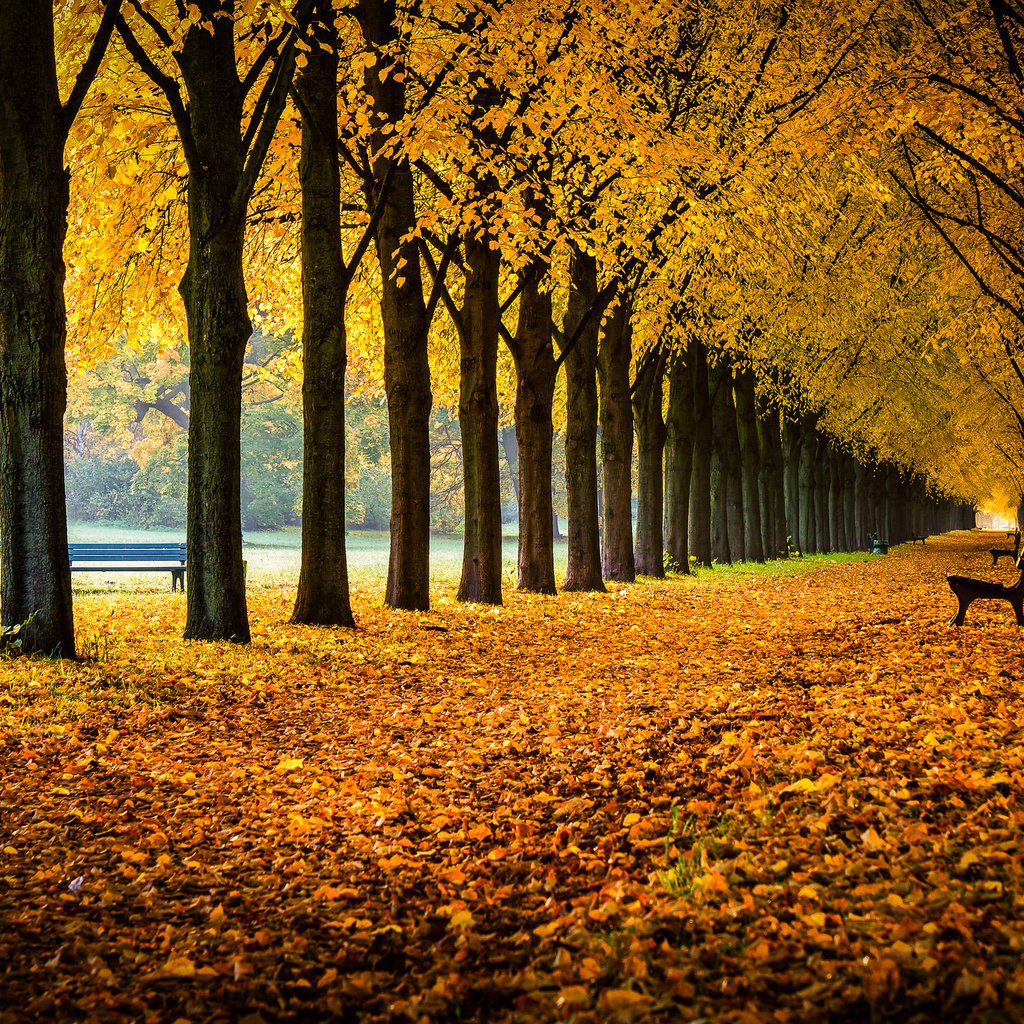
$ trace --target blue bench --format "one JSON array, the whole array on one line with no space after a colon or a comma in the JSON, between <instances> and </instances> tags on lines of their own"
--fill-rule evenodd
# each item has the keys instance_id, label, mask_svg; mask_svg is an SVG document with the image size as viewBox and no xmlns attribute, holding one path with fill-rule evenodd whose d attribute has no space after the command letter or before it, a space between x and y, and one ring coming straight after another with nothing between
<instances>
[{"instance_id":1,"label":"blue bench","mask_svg":"<svg viewBox=\"0 0 1024 1024\"><path fill-rule=\"evenodd\" d=\"M129 572L170 571L172 580L172 591L179 588L184 592L186 565L186 543L69 543L68 548L70 571L122 571Z\"/></svg>"}]
</instances>

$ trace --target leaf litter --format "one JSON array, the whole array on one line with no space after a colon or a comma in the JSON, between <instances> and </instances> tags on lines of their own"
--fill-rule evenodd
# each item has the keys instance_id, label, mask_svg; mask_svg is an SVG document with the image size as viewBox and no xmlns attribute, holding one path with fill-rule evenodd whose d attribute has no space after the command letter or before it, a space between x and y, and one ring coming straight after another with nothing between
<instances>
[{"instance_id":1,"label":"leaf litter","mask_svg":"<svg viewBox=\"0 0 1024 1024\"><path fill-rule=\"evenodd\" d=\"M75 663L5 658L0 691L0 1020L162 1021L719 1020L1024 1020L1022 642L1006 603L974 604L963 629L945 625L954 606L945 571L987 572L978 535L955 534L871 560L796 575L640 582L607 595L509 596L503 609L461 605L442 587L429 614L383 610L370 586L356 587L357 631L287 626L292 590L275 584L251 590L254 641L249 647L181 641L184 604L177 594L79 595L78 629L100 656Z\"/></svg>"}]
</instances>

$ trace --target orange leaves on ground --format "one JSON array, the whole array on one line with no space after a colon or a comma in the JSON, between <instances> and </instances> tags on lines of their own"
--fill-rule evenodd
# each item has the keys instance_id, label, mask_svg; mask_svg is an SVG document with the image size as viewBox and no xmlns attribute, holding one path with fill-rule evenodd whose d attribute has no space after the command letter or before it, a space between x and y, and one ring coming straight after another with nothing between
<instances>
[{"instance_id":1,"label":"orange leaves on ground","mask_svg":"<svg viewBox=\"0 0 1024 1024\"><path fill-rule=\"evenodd\" d=\"M1 1020L27 1017L285 1019L351 1014L366 1020L646 1020L675 1016L729 1019L1012 1019L1024 1001L1024 900L1020 635L1005 605L975 605L967 627L950 630L945 570L984 572L984 541L965 535L806 575L636 584L610 595L513 596L496 612L437 600L430 614L388 612L357 592L358 632L290 627L291 588L257 584L249 598L259 630L250 648L182 642L183 598L165 593L78 595L79 629L103 657L75 664L5 659L0 690Z\"/></svg>"}]
</instances>

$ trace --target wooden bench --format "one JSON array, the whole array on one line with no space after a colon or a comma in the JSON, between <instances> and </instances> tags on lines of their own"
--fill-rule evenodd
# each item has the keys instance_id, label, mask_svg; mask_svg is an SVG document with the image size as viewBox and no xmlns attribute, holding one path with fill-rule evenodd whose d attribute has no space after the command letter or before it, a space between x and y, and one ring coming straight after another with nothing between
<instances>
[{"instance_id":1,"label":"wooden bench","mask_svg":"<svg viewBox=\"0 0 1024 1024\"><path fill-rule=\"evenodd\" d=\"M1009 586L993 582L957 575L947 576L947 581L958 601L958 611L949 619L949 625L963 625L966 612L972 601L980 599L1001 599L1008 600L1015 614L1017 626L1024 626L1024 565L1019 557L1016 564L1021 573L1016 582Z\"/></svg>"},{"instance_id":2,"label":"wooden bench","mask_svg":"<svg viewBox=\"0 0 1024 1024\"><path fill-rule=\"evenodd\" d=\"M1013 533L1014 545L1012 549L1006 548L1002 549L996 548L989 549L993 565L997 564L1000 557L1009 557L1015 564L1020 554L1021 538L1020 530Z\"/></svg>"},{"instance_id":3,"label":"wooden bench","mask_svg":"<svg viewBox=\"0 0 1024 1024\"><path fill-rule=\"evenodd\" d=\"M871 554L887 554L889 545L888 541L879 539L877 534L872 533L867 535L868 549Z\"/></svg>"},{"instance_id":4,"label":"wooden bench","mask_svg":"<svg viewBox=\"0 0 1024 1024\"><path fill-rule=\"evenodd\" d=\"M186 543L69 543L68 552L71 572L87 571L94 572L120 571L129 572L170 571L173 591L178 588L184 592L186 567Z\"/></svg>"},{"instance_id":5,"label":"wooden bench","mask_svg":"<svg viewBox=\"0 0 1024 1024\"><path fill-rule=\"evenodd\" d=\"M926 535L913 535L911 539L911 544L919 542L924 546L926 539Z\"/></svg>"}]
</instances>

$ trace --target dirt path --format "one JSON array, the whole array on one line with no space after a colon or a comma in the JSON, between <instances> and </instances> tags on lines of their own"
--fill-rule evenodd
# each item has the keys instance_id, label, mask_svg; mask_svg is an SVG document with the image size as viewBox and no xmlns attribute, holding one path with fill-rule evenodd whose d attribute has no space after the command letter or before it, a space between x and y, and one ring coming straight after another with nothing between
<instances>
[{"instance_id":1,"label":"dirt path","mask_svg":"<svg viewBox=\"0 0 1024 1024\"><path fill-rule=\"evenodd\" d=\"M429 615L399 614L357 602L358 633L284 626L292 594L283 588L254 592L252 647L189 644L177 638L184 606L164 595L80 601L79 632L94 659L74 666L22 660L0 662L0 1020L646 1020L1024 1021L1024 885L1022 881L1024 714L1022 637L1006 604L974 605L962 630L944 624L956 606L943 577L950 571L1012 579L1008 563L993 571L979 535L957 534L871 560L796 576L717 584L641 583L604 596L511 597L503 610L464 607L443 599Z\"/></svg>"}]
</instances>

